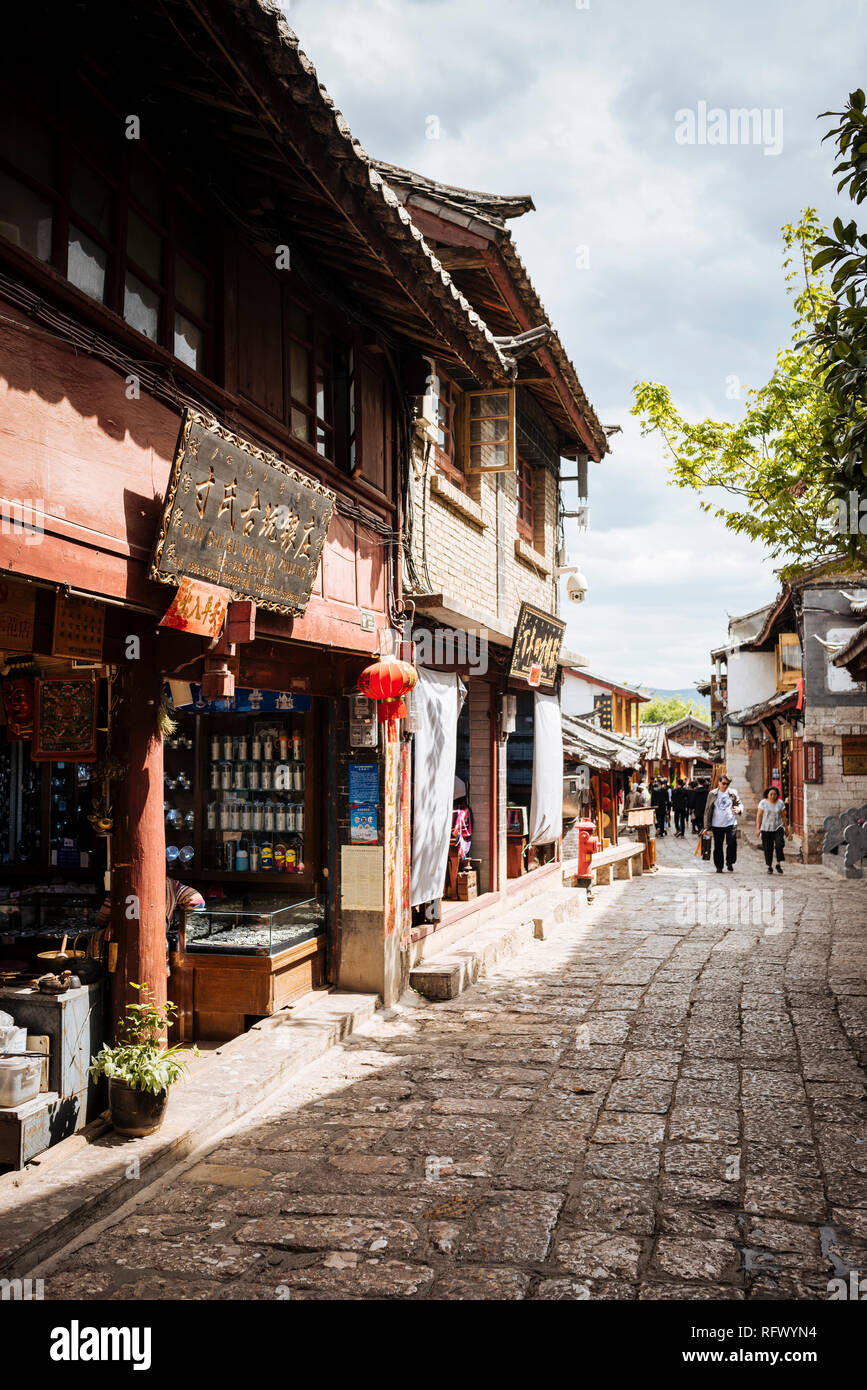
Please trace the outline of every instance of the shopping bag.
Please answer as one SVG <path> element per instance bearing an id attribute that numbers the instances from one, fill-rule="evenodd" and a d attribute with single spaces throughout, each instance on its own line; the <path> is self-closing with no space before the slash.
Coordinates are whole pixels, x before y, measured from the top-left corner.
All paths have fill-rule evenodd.
<path id="1" fill-rule="evenodd" d="M 701 856 L 704 861 L 709 861 L 711 857 L 712 847 L 712 834 L 708 831 L 704 831 L 701 840 Z"/>

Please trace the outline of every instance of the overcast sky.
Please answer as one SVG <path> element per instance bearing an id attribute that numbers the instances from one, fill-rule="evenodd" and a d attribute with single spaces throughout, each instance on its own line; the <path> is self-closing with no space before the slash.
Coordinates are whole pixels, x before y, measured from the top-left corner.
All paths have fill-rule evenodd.
<path id="1" fill-rule="evenodd" d="M 531 193 L 538 210 L 510 223 L 519 251 L 603 424 L 622 424 L 611 453 L 590 476 L 591 530 L 569 533 L 569 547 L 590 581 L 589 599 L 579 607 L 567 604 L 568 644 L 585 654 L 593 671 L 662 688 L 687 687 L 707 673 L 709 651 L 726 633 L 726 615 L 746 612 L 772 600 L 777 580 L 761 551 L 700 512 L 695 495 L 666 485 L 666 462 L 656 442 L 642 439 L 630 411 L 632 386 L 642 378 L 666 383 L 687 415 L 735 418 L 739 405 L 725 394 L 729 379 L 759 386 L 770 374 L 776 349 L 789 340 L 792 310 L 783 282 L 779 228 L 812 203 L 827 222 L 835 213 L 831 146 L 820 146 L 819 112 L 841 108 L 847 93 L 867 80 L 867 4 L 862 0 L 718 0 L 431 0 L 283 0 L 287 18 L 354 133 L 370 154 L 461 186 L 506 194 Z M 767 112 L 763 144 L 679 143 L 677 112 L 699 112 L 700 102 L 710 109 L 759 108 Z"/>

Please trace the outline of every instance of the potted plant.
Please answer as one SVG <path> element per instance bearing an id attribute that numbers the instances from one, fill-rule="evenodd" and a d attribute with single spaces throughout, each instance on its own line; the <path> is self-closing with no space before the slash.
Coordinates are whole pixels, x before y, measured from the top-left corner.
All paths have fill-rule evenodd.
<path id="1" fill-rule="evenodd" d="M 187 1065 L 181 1046 L 161 1047 L 160 1034 L 171 1022 L 178 1006 L 170 1002 L 157 1007 L 148 986 L 132 984 L 132 988 L 141 992 L 141 1002 L 126 1005 L 125 1018 L 120 1021 L 120 1041 L 114 1046 L 105 1045 L 92 1061 L 90 1071 L 94 1079 L 104 1076 L 108 1078 L 110 1118 L 114 1128 L 121 1135 L 135 1137 L 148 1135 L 160 1127 L 165 1115 L 169 1088 L 186 1073 Z M 198 1049 L 194 1047 L 190 1055 L 198 1056 Z"/>

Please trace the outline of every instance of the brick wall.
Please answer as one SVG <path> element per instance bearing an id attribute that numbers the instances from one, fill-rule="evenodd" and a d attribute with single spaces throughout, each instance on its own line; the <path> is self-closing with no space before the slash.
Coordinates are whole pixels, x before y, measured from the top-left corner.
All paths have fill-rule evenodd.
<path id="1" fill-rule="evenodd" d="M 867 802 L 867 776 L 843 775 L 841 750 L 843 735 L 863 735 L 867 724 L 867 703 L 835 708 L 807 707 L 804 734 L 805 741 L 817 741 L 823 746 L 823 783 L 805 785 L 805 856 L 808 862 L 820 862 L 824 831 L 823 824 L 825 818 Z"/>
<path id="2" fill-rule="evenodd" d="M 556 607 L 556 584 L 553 574 L 556 540 L 558 482 L 546 469 L 537 469 L 534 542 L 522 548 L 522 557 L 516 554 L 517 528 L 516 478 L 514 474 L 467 475 L 465 492 L 450 487 L 436 467 L 432 450 L 425 464 L 423 446 L 416 451 L 413 487 L 414 530 L 412 554 L 424 584 L 424 558 L 432 592 L 445 592 L 464 599 L 470 607 L 480 610 L 503 627 L 513 625 L 522 599 L 552 613 Z"/>

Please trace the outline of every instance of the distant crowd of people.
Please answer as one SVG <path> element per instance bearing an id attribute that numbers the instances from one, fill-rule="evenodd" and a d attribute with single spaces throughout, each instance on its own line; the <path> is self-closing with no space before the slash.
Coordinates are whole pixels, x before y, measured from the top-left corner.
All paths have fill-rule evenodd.
<path id="1" fill-rule="evenodd" d="M 713 839 L 713 861 L 716 872 L 733 872 L 737 856 L 737 817 L 743 813 L 744 806 L 729 778 L 723 775 L 714 789 L 709 778 L 695 779 L 687 782 L 681 777 L 673 787 L 662 777 L 653 777 L 649 790 L 644 781 L 633 786 L 626 800 L 626 811 L 652 806 L 655 816 L 657 836 L 666 836 L 673 820 L 675 838 L 685 838 L 688 821 L 695 835 L 708 834 Z M 761 841 L 768 873 L 782 873 L 785 840 L 791 837 L 786 823 L 785 806 L 777 787 L 768 787 L 757 808 L 756 835 Z"/>
<path id="2" fill-rule="evenodd" d="M 673 820 L 675 838 L 685 838 L 687 823 L 691 820 L 693 832 L 698 835 L 703 828 L 706 805 L 711 790 L 709 778 L 691 780 L 688 784 L 682 778 L 673 786 L 660 777 L 654 777 L 648 790 L 646 783 L 640 783 L 633 787 L 626 802 L 627 810 L 651 806 L 654 810 L 658 836 L 666 836 Z"/>

